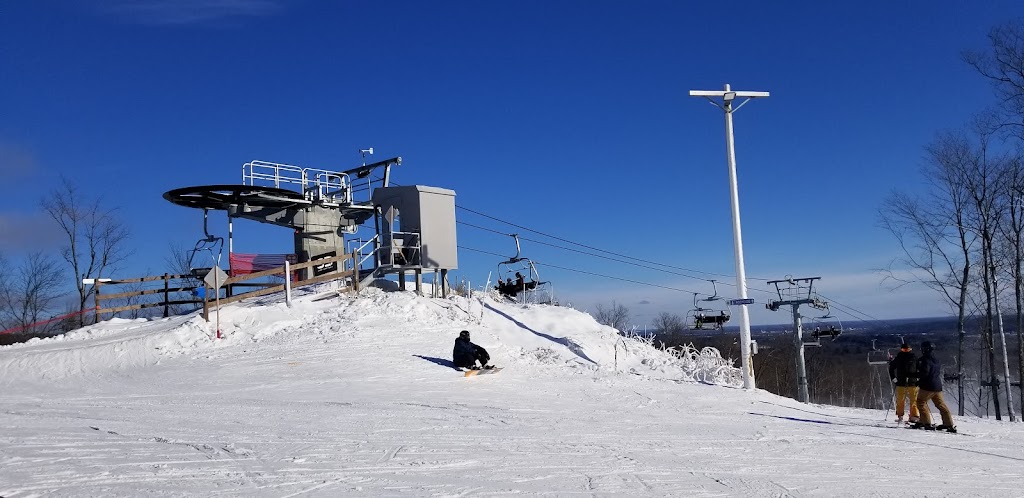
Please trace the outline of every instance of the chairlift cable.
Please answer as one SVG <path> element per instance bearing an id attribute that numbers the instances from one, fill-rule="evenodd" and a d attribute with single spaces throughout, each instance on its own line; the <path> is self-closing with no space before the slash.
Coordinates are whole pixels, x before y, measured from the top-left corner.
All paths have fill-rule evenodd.
<path id="1" fill-rule="evenodd" d="M 573 248 L 522 237 L 519 239 L 551 247 L 594 257 L 605 259 L 616 262 L 636 266 L 642 268 L 665 272 L 690 278 L 707 281 L 707 279 L 683 273 L 663 270 L 662 268 L 658 268 L 626 260 L 618 259 Z M 459 223 L 475 228 L 499 234 L 505 235 L 498 231 L 478 226 L 465 222 L 460 221 Z"/>
<path id="2" fill-rule="evenodd" d="M 689 293 L 693 293 L 694 291 L 645 282 L 625 278 L 606 275 L 588 271 L 564 267 L 547 263 L 535 262 L 536 265 L 549 267 L 577 273 L 586 274 L 606 278 L 617 280 L 670 290 Z"/>
<path id="3" fill-rule="evenodd" d="M 535 265 L 559 269 L 572 272 L 629 282 L 648 286 L 661 288 L 693 294 L 695 291 L 683 289 L 629 279 L 621 277 L 612 276 L 588 271 L 564 267 L 547 263 L 534 262 Z M 502 257 L 503 255 L 479 249 L 458 245 L 459 249 L 467 250 L 484 254 Z"/>
<path id="4" fill-rule="evenodd" d="M 601 274 L 578 269 L 566 268 L 548 263 L 534 262 L 538 266 L 545 266 L 564 270 L 579 273 L 608 278 L 636 283 L 649 286 L 685 292 L 692 294 L 706 295 L 706 293 L 666 286 L 618 277 Z M 504 255 L 480 249 L 459 245 L 457 248 L 500 257 L 505 257 Z M 753 291 L 769 293 L 771 292 L 757 289 L 749 289 Z"/>
<path id="5" fill-rule="evenodd" d="M 495 217 L 457 204 L 456 208 L 461 209 L 498 222 L 502 223 L 530 232 L 574 245 L 619 257 L 638 261 L 649 264 L 652 264 L 689 272 L 715 276 L 735 278 L 734 275 L 723 274 L 692 269 L 660 263 L 617 253 L 570 240 L 533 229 L 514 223 L 500 219 Z M 749 277 L 747 278 L 751 280 L 762 280 L 767 281 L 768 279 Z"/>
<path id="6" fill-rule="evenodd" d="M 664 271 L 660 268 L 655 268 L 641 263 L 693 273 L 731 278 L 735 278 L 734 275 L 703 271 L 646 260 L 602 249 L 553 235 L 514 223 L 456 204 L 456 208 L 523 230 L 556 240 L 631 261 L 618 260 L 613 258 L 537 240 L 525 238 L 523 240 L 559 249 L 653 270 Z M 655 287 L 697 294 L 693 291 L 581 270 L 563 267 L 546 263 L 534 263 L 540 265 L 573 272 L 635 283 Z M 873 322 L 887 328 L 891 327 L 883 321 L 856 309 L 822 296 L 841 311 L 855 319 L 865 322 Z M 509 235 L 504 232 L 484 227 L 463 221 L 457 221 L 460 224 L 501 235 Z M 505 255 L 462 246 L 458 246 L 463 249 L 501 257 Z M 668 273 L 690 278 L 703 280 L 707 279 L 683 273 L 669 271 Z M 771 294 L 770 291 L 748 287 L 748 291 Z M 769 279 L 747 276 L 748 280 L 768 281 Z M 737 286 L 723 280 L 723 285 Z M 368 188 L 352 186 L 362 191 Z M 402 186 L 398 183 L 391 182 L 395 186 Z"/>

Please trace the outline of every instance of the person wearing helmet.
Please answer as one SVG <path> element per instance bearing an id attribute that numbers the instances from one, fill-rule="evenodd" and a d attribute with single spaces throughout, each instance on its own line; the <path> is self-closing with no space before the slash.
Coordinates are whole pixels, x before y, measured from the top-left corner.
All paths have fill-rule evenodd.
<path id="1" fill-rule="evenodd" d="M 908 422 L 912 424 L 919 422 L 919 411 L 916 404 L 918 389 L 918 382 L 916 366 L 916 358 L 909 343 L 903 343 L 899 352 L 889 363 L 888 369 L 890 377 L 895 385 L 895 409 L 898 423 L 903 422 L 904 412 L 906 403 L 910 405 L 910 410 Z"/>
<path id="2" fill-rule="evenodd" d="M 918 381 L 919 390 L 916 402 L 920 415 L 920 421 L 912 427 L 932 430 L 945 430 L 949 432 L 957 432 L 951 413 L 944 401 L 942 394 L 942 367 L 938 359 L 933 356 L 933 346 L 931 342 L 924 341 L 921 348 L 922 356 L 917 363 Z M 927 404 L 930 399 L 940 413 L 943 424 L 936 427 L 932 425 L 931 416 Z"/>
<path id="3" fill-rule="evenodd" d="M 486 350 L 470 341 L 470 334 L 468 330 L 463 330 L 455 341 L 453 352 L 453 362 L 457 368 L 465 368 L 477 370 L 481 368 L 488 369 L 493 367 L 486 365 L 490 358 Z M 476 365 L 479 360 L 479 366 Z"/>

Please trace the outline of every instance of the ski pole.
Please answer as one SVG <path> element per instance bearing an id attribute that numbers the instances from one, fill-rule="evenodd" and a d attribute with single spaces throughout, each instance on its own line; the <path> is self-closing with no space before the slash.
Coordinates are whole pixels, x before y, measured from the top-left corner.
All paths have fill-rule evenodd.
<path id="1" fill-rule="evenodd" d="M 890 385 L 891 397 L 891 401 L 890 405 L 894 408 L 896 402 L 895 393 L 892 381 L 890 379 L 889 387 Z M 888 409 L 887 407 L 884 420 L 888 420 L 889 415 L 888 413 Z"/>

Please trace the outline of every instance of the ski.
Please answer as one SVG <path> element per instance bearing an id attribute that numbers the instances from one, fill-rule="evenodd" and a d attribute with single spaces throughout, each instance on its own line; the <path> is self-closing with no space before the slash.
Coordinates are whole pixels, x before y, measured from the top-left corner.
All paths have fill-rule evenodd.
<path id="1" fill-rule="evenodd" d="M 964 435 L 971 435 L 969 434 L 965 434 L 961 432 L 954 427 L 953 433 L 945 429 L 937 429 L 939 428 L 929 430 L 922 426 L 907 425 L 902 427 L 904 428 L 914 430 L 919 430 L 929 432 L 935 432 L 951 434 Z"/>

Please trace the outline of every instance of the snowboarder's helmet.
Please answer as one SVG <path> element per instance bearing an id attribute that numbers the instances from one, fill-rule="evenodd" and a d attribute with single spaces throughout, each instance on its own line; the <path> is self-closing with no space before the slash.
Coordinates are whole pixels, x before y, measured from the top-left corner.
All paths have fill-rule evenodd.
<path id="1" fill-rule="evenodd" d="M 901 349 L 904 350 L 908 351 L 912 348 L 911 347 L 908 343 L 904 343 L 901 345 Z"/>
<path id="2" fill-rule="evenodd" d="M 467 330 L 463 330 L 462 332 L 461 330 L 459 337 L 463 339 L 468 340 L 470 339 L 470 332 Z"/>
<path id="3" fill-rule="evenodd" d="M 929 341 L 924 341 L 922 344 L 922 351 L 925 352 L 930 352 L 933 350 L 933 346 L 931 342 Z"/>

